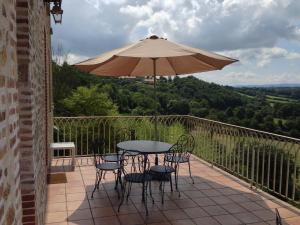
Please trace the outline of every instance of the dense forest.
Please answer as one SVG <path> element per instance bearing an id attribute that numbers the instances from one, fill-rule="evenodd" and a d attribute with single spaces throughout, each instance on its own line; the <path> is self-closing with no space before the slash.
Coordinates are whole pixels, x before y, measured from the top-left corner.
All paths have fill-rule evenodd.
<path id="1" fill-rule="evenodd" d="M 198 79 L 192 76 L 168 78 L 160 77 L 157 83 L 157 100 L 154 96 L 153 85 L 141 79 L 129 79 L 98 77 L 80 72 L 73 67 L 65 63 L 61 66 L 54 63 L 53 67 L 54 97 L 54 112 L 55 116 L 109 115 L 153 115 L 156 107 L 159 114 L 165 115 L 169 114 L 192 115 L 247 127 L 300 138 L 300 88 L 237 88 L 208 83 Z"/>

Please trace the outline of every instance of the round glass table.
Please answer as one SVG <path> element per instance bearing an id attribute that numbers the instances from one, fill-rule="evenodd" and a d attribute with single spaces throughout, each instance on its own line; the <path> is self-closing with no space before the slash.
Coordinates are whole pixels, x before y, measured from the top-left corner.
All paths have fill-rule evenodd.
<path id="1" fill-rule="evenodd" d="M 167 153 L 170 149 L 172 146 L 171 144 L 163 142 L 158 141 L 140 140 L 134 140 L 130 141 L 127 141 L 121 142 L 117 144 L 118 149 L 130 152 L 137 152 L 141 154 L 156 154 Z"/>
<path id="2" fill-rule="evenodd" d="M 133 152 L 138 153 L 144 156 L 143 166 L 144 168 L 144 177 L 142 193 L 142 200 L 144 203 L 146 210 L 146 215 L 148 215 L 148 212 L 147 203 L 145 200 L 146 190 L 147 188 L 145 184 L 146 170 L 148 159 L 148 155 L 151 154 L 163 154 L 169 152 L 172 146 L 171 144 L 163 142 L 158 141 L 142 140 L 132 140 L 130 141 L 126 141 L 118 143 L 117 146 L 118 149 L 125 152 Z M 119 204 L 122 205 L 122 202 Z"/>

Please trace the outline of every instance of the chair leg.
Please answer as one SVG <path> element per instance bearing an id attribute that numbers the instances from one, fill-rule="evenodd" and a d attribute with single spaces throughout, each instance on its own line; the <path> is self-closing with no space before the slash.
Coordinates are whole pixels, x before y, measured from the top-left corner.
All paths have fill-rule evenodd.
<path id="1" fill-rule="evenodd" d="M 152 188 L 151 183 L 153 182 L 149 181 L 149 189 L 150 195 L 152 199 L 152 203 L 154 204 L 154 199 L 152 193 Z"/>
<path id="2" fill-rule="evenodd" d="M 169 177 L 170 181 L 170 184 L 171 192 L 173 192 L 173 188 L 172 179 L 172 175 L 171 172 Z"/>
<path id="3" fill-rule="evenodd" d="M 191 174 L 191 172 L 190 159 L 188 162 L 189 170 L 189 174 L 193 184 L 194 184 L 194 180 Z"/>
<path id="4" fill-rule="evenodd" d="M 179 170 L 178 166 L 175 166 L 175 185 L 177 191 L 178 189 L 178 176 Z"/>
<path id="5" fill-rule="evenodd" d="M 119 212 L 122 205 L 123 204 L 126 193 L 126 187 L 127 183 L 128 182 L 124 181 L 122 187 L 122 197 L 118 207 L 118 212 Z"/>
<path id="6" fill-rule="evenodd" d="M 162 185 L 162 204 L 164 204 L 164 193 L 165 187 L 165 183 L 163 180 Z"/>
<path id="7" fill-rule="evenodd" d="M 127 193 L 126 200 L 128 203 L 129 194 L 130 196 L 132 186 L 132 182 L 130 182 L 129 185 Z"/>
<path id="8" fill-rule="evenodd" d="M 101 169 L 100 173 L 97 185 L 97 189 L 99 190 L 99 186 L 103 176 L 103 172 Z"/>
<path id="9" fill-rule="evenodd" d="M 92 192 L 91 198 L 93 198 L 93 195 L 96 189 L 97 189 L 99 176 L 98 170 L 96 173 L 96 178 L 94 188 Z"/>

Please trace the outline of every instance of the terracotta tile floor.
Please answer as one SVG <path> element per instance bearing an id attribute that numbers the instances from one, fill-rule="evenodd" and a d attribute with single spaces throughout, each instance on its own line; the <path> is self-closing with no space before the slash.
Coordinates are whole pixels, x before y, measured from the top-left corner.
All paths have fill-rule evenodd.
<path id="1" fill-rule="evenodd" d="M 249 185 L 223 171 L 209 165 L 195 158 L 192 159 L 192 173 L 195 180 L 195 184 L 193 184 L 188 176 L 188 168 L 184 165 L 180 166 L 179 187 L 181 194 L 179 198 L 177 191 L 171 192 L 169 187 L 169 183 L 166 183 L 165 203 L 162 205 L 157 181 L 153 181 L 152 186 L 153 195 L 155 199 L 155 204 L 148 200 L 149 217 L 145 216 L 145 209 L 141 201 L 141 185 L 133 185 L 131 193 L 128 202 L 125 201 L 119 213 L 117 211 L 119 201 L 117 193 L 114 189 L 114 175 L 108 172 L 100 186 L 100 190 L 95 192 L 94 199 L 91 199 L 95 176 L 95 170 L 91 163 L 91 159 L 87 158 L 77 158 L 77 166 L 72 170 L 69 159 L 55 159 L 52 163 L 52 172 L 66 171 L 68 183 L 64 184 L 52 184 L 48 185 L 48 200 L 46 220 L 46 225 L 118 225 L 122 224 L 127 225 L 139 224 L 168 225 L 172 224 L 180 225 L 198 224 L 205 225 L 234 225 L 243 224 L 262 225 L 275 224 L 275 208 L 278 209 L 283 219 L 283 224 L 300 225 L 300 211 L 260 191 L 256 191 L 249 188 Z"/>

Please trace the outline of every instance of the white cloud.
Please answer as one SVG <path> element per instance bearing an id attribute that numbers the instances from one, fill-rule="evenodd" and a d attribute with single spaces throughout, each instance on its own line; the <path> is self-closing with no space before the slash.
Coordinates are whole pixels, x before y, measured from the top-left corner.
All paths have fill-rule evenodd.
<path id="1" fill-rule="evenodd" d="M 209 82 L 212 82 L 225 85 L 252 85 L 273 84 L 283 84 L 300 83 L 300 78 L 299 74 L 289 73 L 290 72 L 282 73 L 277 73 L 261 74 L 251 71 L 245 71 L 243 72 L 224 72 L 226 73 L 211 72 L 211 74 L 200 74 L 194 75 L 198 78 Z"/>
<path id="2" fill-rule="evenodd" d="M 239 59 L 242 64 L 249 64 L 253 63 L 260 67 L 263 67 L 270 63 L 274 59 L 290 59 L 288 60 L 300 59 L 300 53 L 288 51 L 287 49 L 277 47 L 274 47 L 270 48 L 263 48 L 243 49 L 221 52 L 219 53 L 224 54 L 231 57 Z"/>
<path id="3" fill-rule="evenodd" d="M 125 14 L 139 18 L 146 16 L 151 16 L 153 12 L 152 8 L 146 5 L 140 6 L 134 6 L 128 5 L 124 7 L 122 7 L 120 8 L 120 12 L 124 14 Z"/>
<path id="4" fill-rule="evenodd" d="M 61 55 L 53 55 L 52 58 L 57 64 L 61 65 L 65 62 L 66 62 L 71 65 L 75 64 L 76 63 L 80 62 L 89 58 L 90 57 L 79 55 L 74 54 L 70 53 L 67 53 L 69 54 Z"/>

